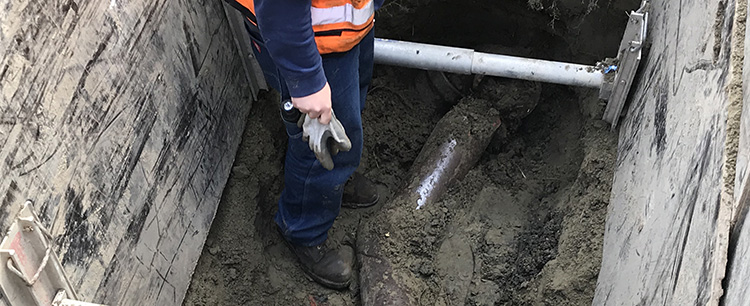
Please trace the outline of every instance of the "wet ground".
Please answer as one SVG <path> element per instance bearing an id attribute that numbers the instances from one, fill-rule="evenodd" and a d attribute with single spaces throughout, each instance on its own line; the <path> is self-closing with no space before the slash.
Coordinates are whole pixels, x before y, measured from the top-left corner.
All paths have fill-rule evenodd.
<path id="1" fill-rule="evenodd" d="M 410 254 L 417 259 L 410 269 L 420 280 L 436 289 L 423 292 L 415 299 L 426 305 L 590 305 L 601 258 L 601 247 L 617 137 L 600 118 L 605 105 L 596 98 L 597 91 L 545 84 L 518 90 L 539 90 L 538 101 L 522 101 L 534 111 L 507 118 L 474 168 L 430 209 L 423 228 L 403 229 L 416 238 Z M 253 106 L 238 155 L 184 305 L 359 305 L 358 284 L 345 291 L 328 290 L 312 282 L 300 271 L 292 254 L 277 235 L 272 220 L 281 186 L 286 136 L 278 116 L 275 93 L 267 93 Z M 599 22 L 615 29 L 617 7 L 603 3 L 592 14 L 584 9 L 556 11 L 560 20 L 568 13 L 568 23 L 557 19 L 548 4 L 539 2 L 543 9 L 516 0 L 499 3 L 488 1 L 432 1 L 432 8 L 415 18 L 413 1 L 393 1 L 379 13 L 379 36 L 472 47 L 497 52 L 593 64 L 598 54 L 606 51 L 597 43 L 581 43 L 582 25 Z M 379 184 L 383 204 L 402 187 L 408 171 L 439 118 L 450 108 L 435 102 L 444 100 L 429 87 L 434 83 L 426 73 L 407 69 L 377 66 L 364 115 L 365 148 L 363 172 Z M 362 210 L 343 210 L 330 233 L 335 242 L 353 245 L 360 223 L 366 221 L 380 206 Z M 464 95 L 487 98 L 504 93 L 492 91 L 494 79 L 447 76 Z M 428 26 L 456 9 L 474 17 L 446 30 L 447 25 Z M 619 41 L 621 31 L 591 36 Z M 614 55 L 616 42 L 601 57 Z"/>

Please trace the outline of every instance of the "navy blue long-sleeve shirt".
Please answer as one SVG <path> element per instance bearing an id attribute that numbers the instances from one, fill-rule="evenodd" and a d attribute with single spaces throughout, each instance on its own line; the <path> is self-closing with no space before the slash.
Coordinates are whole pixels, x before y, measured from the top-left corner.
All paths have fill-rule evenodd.
<path id="1" fill-rule="evenodd" d="M 311 13 L 311 0 L 255 0 L 255 9 L 258 25 L 266 47 L 281 75 L 286 81 L 291 97 L 303 97 L 317 92 L 323 88 L 326 83 L 326 79 L 323 69 L 321 56 L 318 51 L 312 26 Z M 384 0 L 373 0 L 376 9 L 383 5 Z"/>

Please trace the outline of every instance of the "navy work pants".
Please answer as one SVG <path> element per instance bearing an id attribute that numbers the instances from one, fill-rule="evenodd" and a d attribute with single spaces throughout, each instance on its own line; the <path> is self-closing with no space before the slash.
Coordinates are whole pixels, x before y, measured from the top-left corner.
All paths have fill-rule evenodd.
<path id="1" fill-rule="evenodd" d="M 363 148 L 363 138 L 361 113 L 364 108 L 367 91 L 372 78 L 374 37 L 372 30 L 358 45 L 348 52 L 322 55 L 324 71 L 332 92 L 332 106 L 338 120 L 340 120 L 352 144 L 352 150 L 333 155 L 334 169 L 330 171 L 323 168 L 306 142 L 302 141 L 302 130 L 294 124 L 284 121 L 288 136 L 288 147 L 285 159 L 284 187 L 278 203 L 278 209 L 275 220 L 286 239 L 295 244 L 306 246 L 316 246 L 326 241 L 328 232 L 340 211 L 344 185 L 359 165 Z M 259 39 L 252 36 L 254 44 L 253 49 L 260 64 L 269 85 L 279 91 L 283 99 L 289 95 L 285 82 Z"/>

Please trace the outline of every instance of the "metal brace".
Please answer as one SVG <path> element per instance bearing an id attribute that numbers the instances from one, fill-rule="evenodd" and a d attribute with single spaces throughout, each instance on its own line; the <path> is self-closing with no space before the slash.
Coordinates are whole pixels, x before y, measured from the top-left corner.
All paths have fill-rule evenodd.
<path id="1" fill-rule="evenodd" d="M 631 12 L 619 49 L 617 58 L 603 61 L 608 64 L 600 63 L 600 66 L 604 66 L 608 68 L 609 72 L 605 74 L 605 81 L 600 90 L 600 98 L 608 101 L 603 118 L 607 122 L 612 124 L 612 129 L 615 129 L 620 118 L 636 73 L 642 57 L 642 48 L 647 36 L 648 15 L 649 1 L 644 0 L 638 10 Z"/>
<path id="2" fill-rule="evenodd" d="M 66 291 L 62 289 L 58 291 L 52 304 L 52 306 L 106 306 L 104 305 L 98 304 L 79 301 L 77 300 L 68 299 Z"/>
<path id="3" fill-rule="evenodd" d="M 77 297 L 52 247 L 52 236 L 35 213 L 31 202 L 27 201 L 23 206 L 17 217 L 0 244 L 0 273 L 0 292 L 6 303 L 13 306 L 18 305 L 57 306 L 70 305 L 87 306 L 100 305 L 76 301 Z"/>

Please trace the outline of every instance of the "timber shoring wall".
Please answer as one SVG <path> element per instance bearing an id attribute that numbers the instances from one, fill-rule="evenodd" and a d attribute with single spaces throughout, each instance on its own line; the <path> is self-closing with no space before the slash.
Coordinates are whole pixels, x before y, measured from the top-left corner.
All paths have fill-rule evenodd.
<path id="1" fill-rule="evenodd" d="M 0 0 L 0 230 L 5 231 L 25 199 L 33 200 L 38 212 L 55 237 L 55 248 L 74 286 L 83 299 L 115 305 L 177 305 L 181 304 L 213 218 L 237 148 L 252 99 L 220 1 L 103 1 L 69 0 L 32 1 Z"/>
<path id="2" fill-rule="evenodd" d="M 717 305 L 722 294 L 722 282 L 726 269 L 729 227 L 734 200 L 724 180 L 732 173 L 725 160 L 736 145 L 727 140 L 728 114 L 733 78 L 732 35 L 735 1 L 651 0 L 649 34 L 650 49 L 640 68 L 639 77 L 630 101 L 627 116 L 621 123 L 618 153 L 604 240 L 603 260 L 593 305 Z"/>

